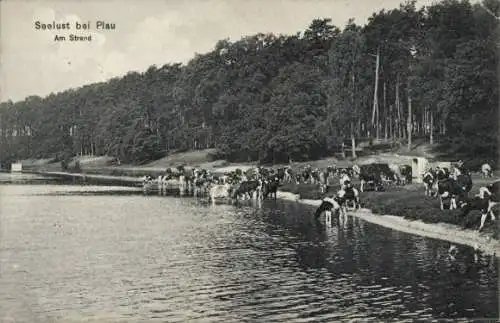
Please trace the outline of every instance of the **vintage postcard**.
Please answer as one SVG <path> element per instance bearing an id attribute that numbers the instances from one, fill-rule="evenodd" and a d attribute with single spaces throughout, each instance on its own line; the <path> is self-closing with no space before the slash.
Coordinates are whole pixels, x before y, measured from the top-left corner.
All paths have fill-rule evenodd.
<path id="1" fill-rule="evenodd" d="M 500 0 L 96 0 L 4 0 L 0 2 L 0 322 L 332 322 L 495 321 L 499 319 L 498 289 L 500 244 L 499 231 L 499 72 Z"/>

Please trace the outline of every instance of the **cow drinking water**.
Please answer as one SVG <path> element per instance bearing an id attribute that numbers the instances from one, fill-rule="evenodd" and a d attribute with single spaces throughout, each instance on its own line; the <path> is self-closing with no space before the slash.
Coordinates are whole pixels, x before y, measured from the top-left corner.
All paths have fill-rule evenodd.
<path id="1" fill-rule="evenodd" d="M 341 215 L 342 211 L 343 211 L 339 202 L 337 198 L 327 197 L 325 197 L 322 201 L 321 205 L 319 206 L 315 212 L 315 217 L 317 218 L 323 213 L 325 213 L 325 220 L 327 224 L 332 222 L 331 221 L 332 212 L 336 215 Z"/>

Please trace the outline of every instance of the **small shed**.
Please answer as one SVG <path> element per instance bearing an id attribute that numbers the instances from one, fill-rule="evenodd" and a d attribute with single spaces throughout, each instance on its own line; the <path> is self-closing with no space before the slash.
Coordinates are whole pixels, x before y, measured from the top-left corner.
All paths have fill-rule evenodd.
<path id="1" fill-rule="evenodd" d="M 12 163 L 11 166 L 11 172 L 22 172 L 22 163 Z"/>
<path id="2" fill-rule="evenodd" d="M 422 183 L 423 179 L 423 175 L 428 167 L 429 166 L 429 162 L 427 158 L 421 157 L 415 157 L 411 159 L 412 175 L 412 180 L 413 182 Z"/>

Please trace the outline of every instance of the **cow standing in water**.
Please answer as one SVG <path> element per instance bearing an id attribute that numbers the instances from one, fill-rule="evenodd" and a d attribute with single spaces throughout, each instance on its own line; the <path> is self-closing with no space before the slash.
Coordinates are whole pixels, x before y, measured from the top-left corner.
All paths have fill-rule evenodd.
<path id="1" fill-rule="evenodd" d="M 318 207 L 315 213 L 315 217 L 318 218 L 323 213 L 325 213 L 325 222 L 329 225 L 331 224 L 331 220 L 332 212 L 337 216 L 338 215 L 342 217 L 343 219 L 345 216 L 345 214 L 342 214 L 343 211 L 340 203 L 336 197 L 325 197 L 322 201 L 321 205 Z M 340 221 L 340 217 L 339 218 Z"/>
<path id="2" fill-rule="evenodd" d="M 352 187 L 351 183 L 350 182 L 346 182 L 345 184 L 345 188 L 339 190 L 337 193 L 338 200 L 339 200 L 342 207 L 343 207 L 346 213 L 347 209 L 347 205 L 349 201 L 353 203 L 353 209 L 359 209 L 360 205 L 359 196 L 359 192 L 356 188 Z"/>
<path id="3" fill-rule="evenodd" d="M 264 181 L 263 186 L 263 199 L 266 199 L 270 194 L 276 201 L 277 195 L 277 193 L 279 185 L 279 180 L 276 176 L 274 179 L 270 178 L 270 179 Z"/>

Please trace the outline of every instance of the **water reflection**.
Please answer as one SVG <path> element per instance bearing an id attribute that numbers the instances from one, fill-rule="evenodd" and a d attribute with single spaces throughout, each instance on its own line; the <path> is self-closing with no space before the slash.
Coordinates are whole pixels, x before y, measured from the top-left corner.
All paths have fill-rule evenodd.
<path id="1" fill-rule="evenodd" d="M 251 321 L 329 322 L 347 320 L 427 320 L 441 318 L 493 318 L 498 316 L 497 258 L 477 253 L 471 248 L 456 245 L 458 252 L 451 258 L 449 243 L 406 234 L 376 226 L 351 217 L 344 223 L 334 220 L 327 227 L 323 219 L 316 220 L 312 215 L 314 207 L 281 201 L 244 201 L 233 205 L 208 203 L 207 199 L 168 197 L 123 191 L 120 195 L 115 188 L 104 188 L 48 185 L 0 185 L 1 200 L 0 289 L 0 312 L 16 317 L 26 317 L 26 321 L 104 320 L 149 321 Z"/>

